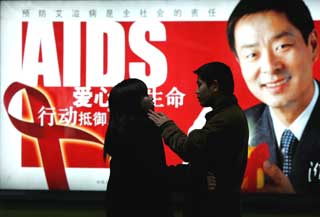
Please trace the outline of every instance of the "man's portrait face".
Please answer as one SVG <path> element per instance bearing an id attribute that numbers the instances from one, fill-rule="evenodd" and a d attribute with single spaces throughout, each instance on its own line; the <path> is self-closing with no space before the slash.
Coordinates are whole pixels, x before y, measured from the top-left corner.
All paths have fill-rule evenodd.
<path id="1" fill-rule="evenodd" d="M 309 35 L 308 44 L 306 44 L 300 31 L 293 25 L 288 20 L 284 14 L 279 13 L 272 11 L 265 11 L 245 16 L 239 20 L 235 27 L 235 47 L 238 59 L 244 79 L 251 92 L 261 101 L 272 107 L 283 108 L 290 106 L 303 106 L 308 103 L 313 93 L 313 88 L 312 67 L 317 55 L 317 36 L 314 31 Z"/>

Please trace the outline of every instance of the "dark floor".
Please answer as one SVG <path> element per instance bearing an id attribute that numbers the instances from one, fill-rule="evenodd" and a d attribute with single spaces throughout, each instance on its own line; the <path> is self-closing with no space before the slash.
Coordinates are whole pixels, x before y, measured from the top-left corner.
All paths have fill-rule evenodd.
<path id="1" fill-rule="evenodd" d="M 104 192 L 52 192 L 50 193 L 41 191 L 37 192 L 34 191 L 30 192 L 6 192 L 0 191 L 0 217 L 105 217 L 103 206 L 104 204 Z M 261 195 L 243 195 L 243 217 L 320 217 L 320 198 L 310 197 L 298 196 L 264 195 L 262 198 Z M 175 217 L 182 217 L 180 205 L 181 201 L 179 197 L 175 198 L 176 203 L 175 213 Z"/>
<path id="2" fill-rule="evenodd" d="M 104 211 L 101 209 L 87 209 L 83 208 L 79 209 L 61 208 L 60 207 L 48 209 L 48 208 L 44 209 L 40 208 L 29 208 L 13 207 L 10 209 L 0 209 L 0 216 L 3 217 L 105 217 Z M 283 213 L 271 212 L 273 213 L 261 211 L 259 212 L 244 212 L 241 217 L 319 217 L 320 215 L 319 213 Z M 176 212 L 174 217 L 182 217 L 180 212 Z"/>

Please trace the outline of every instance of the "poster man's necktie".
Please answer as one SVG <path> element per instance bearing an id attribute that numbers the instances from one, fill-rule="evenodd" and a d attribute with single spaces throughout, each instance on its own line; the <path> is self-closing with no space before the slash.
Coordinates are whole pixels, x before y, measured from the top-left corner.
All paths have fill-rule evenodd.
<path id="1" fill-rule="evenodd" d="M 298 142 L 297 138 L 294 135 L 290 130 L 287 129 L 283 132 L 280 143 L 283 156 L 283 171 L 286 176 L 287 176 L 291 173 L 292 169 L 293 153 L 295 148 L 294 147 Z"/>

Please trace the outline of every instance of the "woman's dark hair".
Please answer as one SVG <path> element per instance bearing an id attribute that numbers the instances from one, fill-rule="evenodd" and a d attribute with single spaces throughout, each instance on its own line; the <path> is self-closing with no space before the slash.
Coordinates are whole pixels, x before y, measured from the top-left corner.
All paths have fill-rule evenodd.
<path id="1" fill-rule="evenodd" d="M 209 87 L 216 80 L 218 83 L 219 87 L 219 91 L 225 95 L 233 95 L 234 91 L 234 82 L 232 72 L 230 68 L 225 64 L 221 62 L 211 62 L 203 65 L 194 71 L 194 73 L 198 75 L 200 79 L 204 81 L 207 85 Z"/>
<path id="2" fill-rule="evenodd" d="M 308 38 L 310 34 L 314 28 L 314 23 L 310 12 L 303 0 L 240 0 L 229 17 L 227 27 L 227 32 L 228 42 L 231 49 L 234 54 L 236 54 L 234 33 L 236 24 L 242 17 L 250 15 L 255 13 L 269 11 L 274 11 L 285 15 L 290 23 L 298 29 L 301 33 L 303 37 L 306 44 L 308 43 Z"/>
<path id="3" fill-rule="evenodd" d="M 112 143 L 114 139 L 124 131 L 129 123 L 133 120 L 144 115 L 146 115 L 146 111 L 142 108 L 141 104 L 143 97 L 148 95 L 147 91 L 147 87 L 145 83 L 138 79 L 126 79 L 114 86 L 111 90 L 108 101 L 109 103 L 109 120 L 107 132 L 104 145 L 104 159 L 108 153 L 112 152 Z"/>

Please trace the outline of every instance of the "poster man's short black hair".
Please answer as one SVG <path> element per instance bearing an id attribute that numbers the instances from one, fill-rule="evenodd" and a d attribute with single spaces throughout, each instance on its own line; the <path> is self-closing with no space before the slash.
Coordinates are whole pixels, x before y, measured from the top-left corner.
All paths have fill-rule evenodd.
<path id="1" fill-rule="evenodd" d="M 310 34 L 314 28 L 314 23 L 310 12 L 303 0 L 241 0 L 236 6 L 230 16 L 228 20 L 227 28 L 227 32 L 228 42 L 232 52 L 236 54 L 234 33 L 236 24 L 242 17 L 256 13 L 261 12 L 269 11 L 273 11 L 284 14 L 287 17 L 288 21 L 300 31 L 303 37 L 306 44 L 308 43 L 308 38 Z"/>

